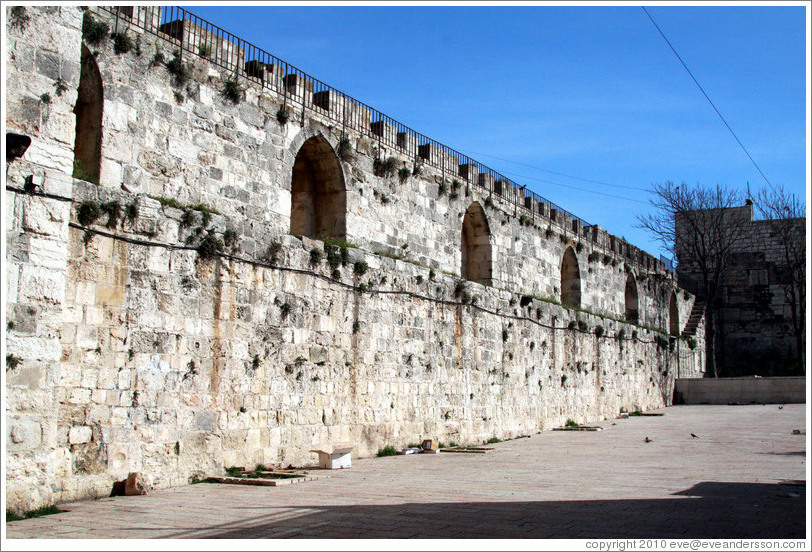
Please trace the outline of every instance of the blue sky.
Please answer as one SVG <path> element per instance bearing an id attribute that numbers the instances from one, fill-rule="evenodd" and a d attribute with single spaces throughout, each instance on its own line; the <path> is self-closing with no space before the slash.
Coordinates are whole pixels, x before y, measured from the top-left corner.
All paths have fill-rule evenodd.
<path id="1" fill-rule="evenodd" d="M 648 210 L 649 185 L 666 181 L 745 188 L 748 182 L 754 192 L 766 183 L 674 55 L 640 6 L 390 6 L 187 5 L 183 7 L 416 130 L 493 168 L 588 221 L 658 256 L 663 248 L 635 224 L 636 216 Z M 740 6 L 733 3 L 720 6 L 675 6 L 648 4 L 648 10 L 772 184 L 780 186 L 806 200 L 807 192 L 807 14 L 805 6 Z"/>

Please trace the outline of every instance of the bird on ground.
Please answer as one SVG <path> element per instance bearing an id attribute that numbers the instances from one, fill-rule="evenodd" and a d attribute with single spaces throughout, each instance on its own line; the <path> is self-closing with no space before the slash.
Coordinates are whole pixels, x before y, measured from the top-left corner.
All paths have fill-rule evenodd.
<path id="1" fill-rule="evenodd" d="M 780 405 L 779 404 L 778 409 L 783 409 L 784 405 L 782 405 L 784 404 Z"/>
<path id="2" fill-rule="evenodd" d="M 696 434 L 692 433 L 690 433 L 691 437 L 694 438 L 698 438 L 698 436 Z"/>
<path id="3" fill-rule="evenodd" d="M 647 442 L 651 442 L 651 440 L 647 435 L 644 440 L 644 442 L 649 443 Z"/>

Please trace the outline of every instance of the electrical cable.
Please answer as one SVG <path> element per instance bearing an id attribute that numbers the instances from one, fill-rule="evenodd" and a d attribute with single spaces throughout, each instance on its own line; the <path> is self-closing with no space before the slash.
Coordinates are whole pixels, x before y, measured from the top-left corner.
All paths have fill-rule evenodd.
<path id="1" fill-rule="evenodd" d="M 641 6 L 643 10 L 652 22 L 672 51 L 688 73 L 724 124 L 760 174 L 773 191 L 775 191 L 774 187 L 745 147 L 722 115 L 707 94 L 683 60 L 648 11 L 645 6 Z"/>

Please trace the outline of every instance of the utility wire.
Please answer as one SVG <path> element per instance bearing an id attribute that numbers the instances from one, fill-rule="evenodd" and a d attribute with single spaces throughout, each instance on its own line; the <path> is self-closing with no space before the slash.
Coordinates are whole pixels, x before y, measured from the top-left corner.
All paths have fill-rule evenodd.
<path id="1" fill-rule="evenodd" d="M 516 178 L 531 180 L 551 185 L 562 187 L 587 193 L 618 199 L 629 202 L 633 202 L 642 204 L 649 205 L 648 201 L 637 200 L 587 189 L 577 187 L 538 178 L 518 174 L 505 171 L 501 172 L 506 176 L 512 176 Z M 636 187 L 635 190 L 639 190 Z"/>
<path id="2" fill-rule="evenodd" d="M 673 52 L 695 83 L 724 124 L 763 178 L 773 191 L 775 191 L 774 187 L 744 146 L 730 126 L 711 100 L 708 95 L 665 35 L 648 11 L 645 6 L 641 6 L 643 10 L 649 18 Z"/>
<path id="3" fill-rule="evenodd" d="M 491 158 L 523 166 L 544 172 L 589 183 L 613 187 L 638 191 L 647 191 L 645 188 L 626 186 L 597 181 L 544 169 L 543 168 L 531 165 L 508 159 L 498 157 L 480 152 L 471 151 L 470 153 L 478 156 L 482 156 Z"/>

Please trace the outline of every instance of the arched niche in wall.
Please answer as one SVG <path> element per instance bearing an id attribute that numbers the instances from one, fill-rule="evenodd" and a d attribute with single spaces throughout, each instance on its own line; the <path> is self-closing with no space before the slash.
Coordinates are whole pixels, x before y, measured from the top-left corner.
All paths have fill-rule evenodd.
<path id="1" fill-rule="evenodd" d="M 344 178 L 340 162 L 334 150 L 323 136 L 317 135 L 304 142 L 296 156 L 292 172 L 291 193 L 291 233 L 297 236 L 346 238 L 346 194 Z"/>
<path id="2" fill-rule="evenodd" d="M 676 293 L 672 291 L 669 302 L 669 333 L 677 337 L 680 333 L 680 328 L 679 313 Z"/>
<path id="3" fill-rule="evenodd" d="M 626 280 L 625 289 L 625 310 L 624 314 L 626 322 L 635 323 L 635 324 L 639 322 L 639 301 L 637 283 L 632 273 L 629 273 Z"/>
<path id="4" fill-rule="evenodd" d="M 488 285 L 492 284 L 492 249 L 490 239 L 491 234 L 484 209 L 478 202 L 473 202 L 466 211 L 463 220 L 461 236 L 461 264 L 460 271 L 462 277 L 472 281 Z"/>
<path id="5" fill-rule="evenodd" d="M 567 247 L 564 253 L 561 264 L 561 300 L 562 304 L 574 307 L 581 307 L 581 282 L 580 271 L 577 258 L 572 247 Z"/>
<path id="6" fill-rule="evenodd" d="M 77 101 L 73 110 L 76 120 L 75 133 L 73 177 L 84 180 L 99 183 L 101 170 L 102 132 L 102 121 L 104 97 L 102 79 L 95 58 L 83 43 L 81 53 L 81 67 Z"/>

